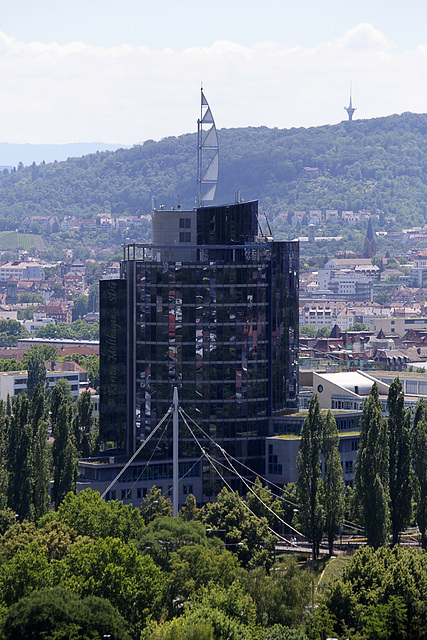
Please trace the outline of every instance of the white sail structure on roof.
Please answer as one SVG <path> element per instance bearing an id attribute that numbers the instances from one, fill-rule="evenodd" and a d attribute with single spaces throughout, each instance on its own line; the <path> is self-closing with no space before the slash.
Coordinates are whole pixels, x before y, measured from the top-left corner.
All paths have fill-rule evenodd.
<path id="1" fill-rule="evenodd" d="M 198 205 L 202 207 L 204 202 L 214 200 L 218 179 L 219 167 L 219 149 L 217 132 L 212 113 L 202 89 L 201 92 L 201 116 L 198 122 L 198 175 L 197 179 L 198 185 Z"/>

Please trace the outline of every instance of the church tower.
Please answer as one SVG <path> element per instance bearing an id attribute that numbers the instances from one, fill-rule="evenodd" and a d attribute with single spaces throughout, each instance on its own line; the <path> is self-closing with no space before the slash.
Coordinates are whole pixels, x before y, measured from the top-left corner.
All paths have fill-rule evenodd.
<path id="1" fill-rule="evenodd" d="M 376 244 L 372 226 L 372 222 L 371 217 L 369 217 L 367 231 L 364 244 L 364 258 L 372 258 L 376 253 Z"/>

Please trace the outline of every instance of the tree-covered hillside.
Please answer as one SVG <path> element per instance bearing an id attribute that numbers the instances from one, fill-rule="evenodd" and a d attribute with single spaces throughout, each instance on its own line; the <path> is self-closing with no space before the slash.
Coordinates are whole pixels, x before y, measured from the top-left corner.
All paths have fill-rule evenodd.
<path id="1" fill-rule="evenodd" d="M 427 114 L 404 114 L 369 120 L 357 120 L 330 126 L 284 130 L 263 127 L 220 130 L 220 177 L 216 202 L 233 202 L 237 190 L 244 199 L 259 198 L 262 207 L 273 215 L 280 212 L 308 209 L 378 209 L 395 216 L 399 225 L 420 224 L 426 221 L 427 184 Z M 108 151 L 56 163 L 19 167 L 11 172 L 5 171 L 0 176 L 0 227 L 10 228 L 26 215 L 75 215 L 81 218 L 89 218 L 109 210 L 113 215 L 150 213 L 153 199 L 156 205 L 175 206 L 179 201 L 185 208 L 194 206 L 196 191 L 196 134 L 187 134 L 112 152 Z"/>

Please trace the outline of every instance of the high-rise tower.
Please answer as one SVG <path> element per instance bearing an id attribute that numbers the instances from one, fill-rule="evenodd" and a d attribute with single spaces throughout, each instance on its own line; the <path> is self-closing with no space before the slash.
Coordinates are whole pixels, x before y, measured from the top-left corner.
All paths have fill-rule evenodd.
<path id="1" fill-rule="evenodd" d="M 349 106 L 344 108 L 347 112 L 349 121 L 352 121 L 353 119 L 353 115 L 356 109 L 356 108 L 352 106 L 352 94 L 351 85 L 350 87 L 350 95 Z"/>
<path id="2" fill-rule="evenodd" d="M 258 203 L 254 201 L 215 206 L 205 204 L 213 187 L 209 166 L 217 166 L 217 150 L 211 149 L 213 155 L 199 183 L 201 207 L 186 211 L 181 209 L 152 211 L 153 245 L 134 244 L 125 246 L 120 279 L 100 281 L 100 437 L 112 466 L 117 465 L 117 455 L 127 459 L 147 440 L 172 403 L 174 387 L 178 388 L 180 407 L 203 430 L 197 433 L 204 449 L 221 464 L 226 452 L 242 463 L 239 471 L 251 478 L 265 474 L 266 438 L 272 429 L 271 416 L 298 409 L 298 289 L 299 247 L 297 242 L 273 242 L 270 237 L 258 238 Z M 170 487 L 172 460 L 172 427 L 167 424 L 160 442 L 153 438 L 123 475 L 118 486 L 125 498 L 134 485 L 142 497 L 152 483 L 164 489 Z M 191 485 L 182 480 L 178 503 L 183 504 L 189 486 L 199 503 L 210 500 L 223 486 L 217 470 L 200 458 L 200 450 L 181 424 L 179 460 L 180 478 L 190 478 Z M 101 483 L 114 476 L 106 465 L 93 466 L 90 471 Z M 233 489 L 241 489 L 240 481 L 228 474 L 227 480 Z M 222 447 L 222 452 L 213 445 L 211 439 Z"/>
<path id="3" fill-rule="evenodd" d="M 177 241 L 169 245 L 131 245 L 126 247 L 119 280 L 105 280 L 100 282 L 101 304 L 100 369 L 101 374 L 100 433 L 102 442 L 115 442 L 116 453 L 132 455 L 170 407 L 174 387 L 178 388 L 181 406 L 221 447 L 252 470 L 245 474 L 254 476 L 265 473 L 265 438 L 269 433 L 269 418 L 278 412 L 298 409 L 298 243 L 262 241 L 256 238 L 257 220 L 257 201 L 231 205 L 203 207 L 195 211 L 195 229 L 187 223 L 193 212 L 156 210 L 153 220 L 171 228 L 176 223 Z M 194 477 L 194 490 L 200 503 L 218 491 L 218 478 L 211 467 L 199 468 L 199 484 Z M 168 430 L 161 445 L 152 448 L 149 454 L 153 463 L 168 464 L 171 458 L 172 437 Z M 181 439 L 180 462 L 187 467 L 195 462 L 196 449 L 187 436 Z M 178 243 L 181 226 L 197 240 L 197 244 Z M 240 484 L 229 477 L 230 485 L 238 490 Z M 202 437 L 205 447 L 210 443 Z"/>

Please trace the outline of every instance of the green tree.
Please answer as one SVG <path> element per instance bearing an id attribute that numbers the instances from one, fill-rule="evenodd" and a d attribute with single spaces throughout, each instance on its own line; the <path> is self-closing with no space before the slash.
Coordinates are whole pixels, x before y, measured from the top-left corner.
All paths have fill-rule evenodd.
<path id="1" fill-rule="evenodd" d="M 34 345 L 27 351 L 25 362 L 28 371 L 27 382 L 27 393 L 29 398 L 32 398 L 38 384 L 41 384 L 44 388 L 46 380 L 46 364 L 44 352 L 39 345 Z"/>
<path id="2" fill-rule="evenodd" d="M 427 528 L 427 407 L 422 400 L 418 403 L 414 419 L 412 434 L 412 454 L 414 478 L 415 511 L 416 519 L 421 535 L 421 540 L 422 548 L 427 550 L 427 538 L 426 534 Z"/>
<path id="3" fill-rule="evenodd" d="M 99 281 L 91 284 L 89 291 L 88 300 L 88 312 L 99 312 Z"/>
<path id="4" fill-rule="evenodd" d="M 251 514 L 244 502 L 237 492 L 230 492 L 224 487 L 217 497 L 216 501 L 208 504 L 206 508 L 205 522 L 208 532 L 222 539 L 227 548 L 237 555 L 243 566 L 271 565 L 276 538 L 268 531 L 268 524 L 265 518 L 259 518 Z"/>
<path id="5" fill-rule="evenodd" d="M 50 397 L 50 416 L 54 437 L 55 435 L 55 431 L 58 415 L 59 408 L 65 399 L 68 403 L 72 403 L 73 399 L 72 393 L 71 386 L 68 380 L 63 379 L 59 379 L 55 384 L 51 392 Z"/>
<path id="6" fill-rule="evenodd" d="M 331 411 L 329 410 L 324 421 L 322 440 L 322 452 L 324 456 L 324 475 L 323 486 L 324 492 L 323 501 L 325 513 L 325 530 L 328 537 L 329 555 L 333 554 L 333 545 L 334 539 L 344 519 L 344 496 L 345 488 L 342 473 L 342 469 L 340 456 L 338 448 L 339 442 L 339 435 L 335 419 Z"/>
<path id="7" fill-rule="evenodd" d="M 91 595 L 107 599 L 134 628 L 135 634 L 143 628 L 149 616 L 156 618 L 160 614 L 159 606 L 164 586 L 164 578 L 160 570 L 149 556 L 138 554 L 134 545 L 130 543 L 125 543 L 117 538 L 102 538 L 92 541 L 84 541 L 75 544 L 57 569 L 61 585 L 83 597 Z"/>
<path id="8" fill-rule="evenodd" d="M 59 405 L 56 424 L 54 430 L 54 442 L 52 448 L 53 482 L 52 491 L 52 498 L 56 510 L 68 492 L 75 492 L 77 473 L 77 454 L 72 433 L 72 410 L 70 405 L 66 398 L 63 398 L 61 404 Z"/>
<path id="9" fill-rule="evenodd" d="M 348 331 L 369 331 L 369 326 L 361 322 L 357 322 L 349 328 Z"/>
<path id="10" fill-rule="evenodd" d="M 57 520 L 74 529 L 80 536 L 87 536 L 95 539 L 109 537 L 119 537 L 124 543 L 137 538 L 141 529 L 146 528 L 139 510 L 129 505 L 125 505 L 120 501 L 111 501 L 107 502 L 101 498 L 99 493 L 88 488 L 76 494 L 71 492 L 67 494 L 55 513 L 50 513 L 47 517 Z"/>
<path id="11" fill-rule="evenodd" d="M 204 587 L 210 584 L 214 584 L 226 587 L 230 586 L 236 578 L 238 571 L 238 561 L 236 555 L 227 550 L 210 548 L 206 544 L 206 539 L 203 544 L 195 543 L 184 544 L 171 554 L 164 605 L 169 611 L 170 616 L 179 613 L 183 606 L 187 602 Z"/>
<path id="12" fill-rule="evenodd" d="M 3 640 L 27 640 L 39 638 L 46 640 L 64 640 L 81 638 L 87 640 L 97 640 L 108 637 L 112 640 L 130 640 L 132 636 L 128 632 L 128 626 L 124 619 L 108 601 L 102 598 L 91 596 L 82 598 L 75 594 L 60 587 L 36 591 L 21 599 L 10 607 L 5 616 L 1 626 L 1 633 Z"/>
<path id="13" fill-rule="evenodd" d="M 141 640 L 215 640 L 213 625 L 209 622 L 187 620 L 185 616 L 168 621 L 160 625 L 156 621 L 151 621 L 149 625 L 144 629 L 141 636 Z"/>
<path id="14" fill-rule="evenodd" d="M 79 397 L 77 401 L 77 411 L 73 423 L 76 446 L 82 458 L 90 457 L 94 453 L 96 445 L 96 434 L 94 433 L 93 404 L 91 400 L 91 395 L 90 391 L 86 390 Z"/>
<path id="15" fill-rule="evenodd" d="M 162 490 L 153 485 L 148 493 L 144 498 L 141 504 L 141 513 L 146 524 L 159 517 L 166 516 L 172 516 L 172 504 L 170 499 L 162 495 Z"/>
<path id="16" fill-rule="evenodd" d="M 364 404 L 360 423 L 361 427 L 359 448 L 355 474 L 355 491 L 357 502 L 360 508 L 360 514 L 367 538 L 367 543 L 375 549 L 385 544 L 388 538 L 389 526 L 389 451 L 387 432 L 387 422 L 382 415 L 382 407 L 377 386 L 374 382 L 370 393 Z"/>
<path id="17" fill-rule="evenodd" d="M 390 514 L 392 538 L 392 545 L 399 543 L 400 533 L 409 522 L 411 514 L 411 457 L 410 434 L 410 412 L 404 408 L 404 395 L 400 379 L 396 378 L 390 386 L 387 402 L 388 410 L 389 472 Z"/>
<path id="18" fill-rule="evenodd" d="M 47 324 L 37 330 L 35 335 L 40 338 L 57 338 L 89 340 L 96 340 L 99 336 L 99 327 L 98 323 L 88 324 L 83 319 L 79 319 L 70 323 Z"/>
<path id="19" fill-rule="evenodd" d="M 80 295 L 74 302 L 74 305 L 72 311 L 72 320 L 75 321 L 84 316 L 88 311 L 88 296 L 84 295 Z"/>
<path id="20" fill-rule="evenodd" d="M 324 521 L 324 515 L 321 503 L 321 467 L 320 454 L 323 423 L 318 396 L 314 394 L 310 401 L 308 415 L 301 430 L 301 437 L 297 460 L 298 479 L 297 484 L 297 496 L 299 508 L 298 519 L 302 531 L 312 545 L 313 558 L 317 557 L 322 536 Z"/>
<path id="21" fill-rule="evenodd" d="M 42 345 L 34 345 L 38 347 L 38 351 L 43 354 L 44 362 L 52 361 L 56 361 L 58 357 L 56 346 L 44 344 Z M 33 347 L 31 347 L 24 355 L 22 359 L 22 363 L 28 368 L 28 360 L 31 355 Z"/>
<path id="22" fill-rule="evenodd" d="M 50 483 L 49 464 L 49 459 L 47 445 L 47 416 L 45 391 L 41 384 L 37 384 L 30 406 L 30 415 L 32 431 L 33 445 L 33 465 L 34 483 L 33 492 L 34 516 L 37 521 L 40 518 L 47 512 L 49 501 L 49 487 Z"/>
<path id="23" fill-rule="evenodd" d="M 17 550 L 10 560 L 2 565 L 2 570 L 0 574 L 0 585 L 1 601 L 2 605 L 8 607 L 15 603 L 20 599 L 29 595 L 34 591 L 52 586 L 53 580 L 52 566 L 49 563 L 45 551 L 35 542 L 31 542 Z"/>
<path id="24" fill-rule="evenodd" d="M 4 401 L 0 401 L 0 513 L 3 513 L 7 507 L 8 501 L 8 487 L 9 483 L 8 460 L 8 447 L 9 425 L 9 419 L 6 413 L 6 405 Z"/>
<path id="25" fill-rule="evenodd" d="M 27 337 L 29 334 L 23 325 L 19 321 L 15 320 L 6 320 L 2 319 L 4 320 L 0 320 L 0 346 L 5 347 L 16 347 L 18 339 L 19 338 Z"/>
<path id="26" fill-rule="evenodd" d="M 392 549 L 385 547 L 375 550 L 370 546 L 359 549 L 346 567 L 341 577 L 331 583 L 325 598 L 326 607 L 335 620 L 335 634 L 341 637 L 349 637 L 348 629 L 353 628 L 352 637 L 379 638 L 386 640 L 402 640 L 406 638 L 425 638 L 425 600 L 427 573 L 427 554 L 420 554 L 416 549 L 406 550 L 396 546 Z"/>
<path id="27" fill-rule="evenodd" d="M 32 428 L 29 422 L 29 402 L 26 395 L 19 395 L 13 407 L 8 447 L 9 493 L 9 507 L 17 513 L 20 519 L 33 519 L 34 515 L 33 493 L 34 487 L 33 458 L 33 437 Z"/>
<path id="28" fill-rule="evenodd" d="M 44 304 L 44 299 L 42 294 L 35 293 L 31 292 L 24 292 L 18 296 L 18 300 L 20 304 L 30 304 L 28 303 L 37 304 Z"/>
<path id="29" fill-rule="evenodd" d="M 303 622 L 305 610 L 309 602 L 311 591 L 311 582 L 309 572 L 300 568 L 294 559 L 287 558 L 280 566 L 280 570 L 268 573 L 262 568 L 257 568 L 246 573 L 242 578 L 247 591 L 254 601 L 256 607 L 257 623 L 263 627 L 269 627 L 278 624 L 288 627 L 294 627 L 299 625 Z"/>
<path id="30" fill-rule="evenodd" d="M 0 359 L 0 371 L 4 372 L 9 371 L 18 371 L 26 369 L 22 362 L 18 362 L 17 360 L 13 359 Z"/>
<path id="31" fill-rule="evenodd" d="M 315 338 L 317 335 L 317 330 L 313 327 L 309 325 L 304 325 L 300 327 L 299 331 L 300 335 L 302 335 L 307 336 L 311 338 Z"/>
<path id="32" fill-rule="evenodd" d="M 187 522 L 181 518 L 174 518 L 170 516 L 161 516 L 149 522 L 147 526 L 139 530 L 135 543 L 142 553 L 149 553 L 159 567 L 167 569 L 169 565 L 171 554 L 183 545 L 208 545 L 205 527 L 202 523 L 193 521 Z"/>
<path id="33" fill-rule="evenodd" d="M 328 338 L 331 332 L 330 328 L 329 328 L 325 326 L 320 328 L 319 328 L 316 333 L 316 337 L 321 338 Z"/>
<path id="34" fill-rule="evenodd" d="M 202 510 L 197 508 L 197 503 L 194 494 L 189 494 L 186 499 L 185 505 L 181 509 L 178 514 L 183 520 L 188 522 L 191 521 L 201 520 L 202 516 Z"/>
<path id="35" fill-rule="evenodd" d="M 40 520 L 36 523 L 25 520 L 22 522 L 16 522 L 16 518 L 13 516 L 13 523 L 4 533 L 0 541 L 0 553 L 1 563 L 5 564 L 12 561 L 18 551 L 24 550 L 31 545 L 34 544 L 44 552 L 47 561 L 58 560 L 62 560 L 68 553 L 72 545 L 80 538 L 73 529 L 62 523 L 53 519 L 46 519 Z"/>

